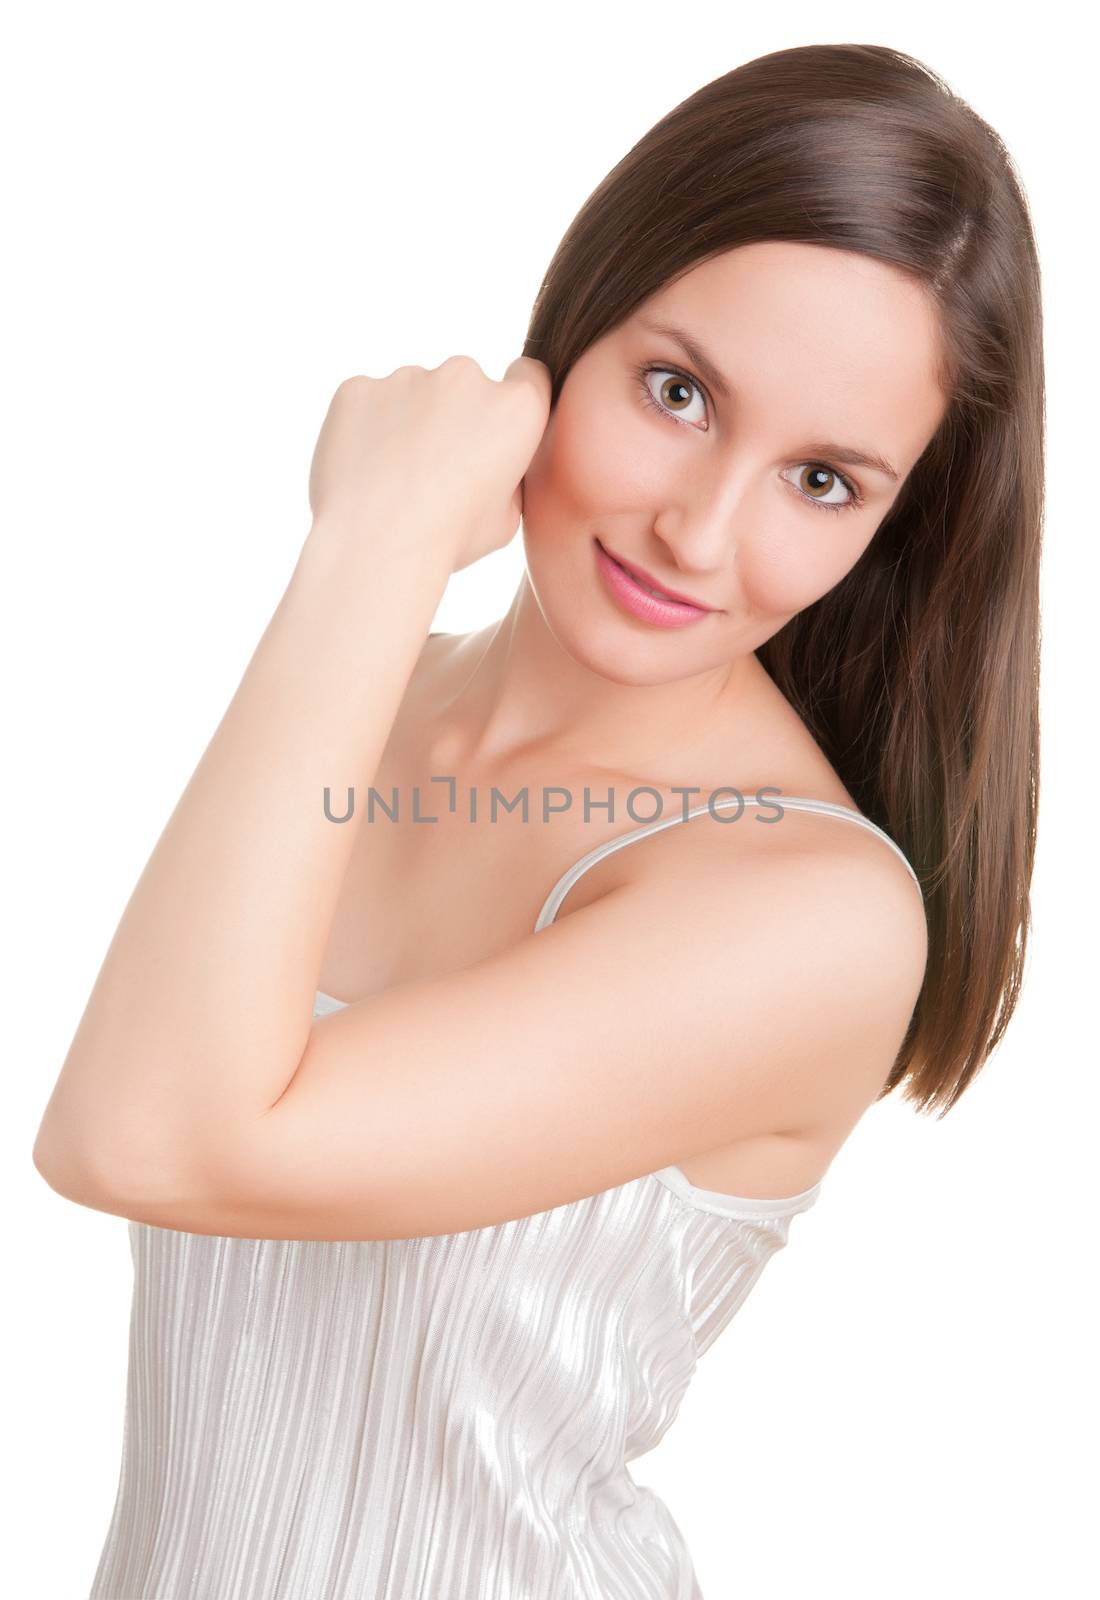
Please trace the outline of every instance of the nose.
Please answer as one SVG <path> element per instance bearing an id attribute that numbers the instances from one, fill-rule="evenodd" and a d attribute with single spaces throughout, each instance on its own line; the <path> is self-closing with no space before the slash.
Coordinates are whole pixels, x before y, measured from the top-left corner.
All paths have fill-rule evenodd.
<path id="1" fill-rule="evenodd" d="M 745 535 L 743 522 L 748 510 L 749 488 L 747 467 L 728 464 L 715 473 L 695 472 L 667 496 L 654 523 L 654 531 L 670 550 L 680 571 L 698 577 L 729 571 L 736 560 L 739 544 Z"/>

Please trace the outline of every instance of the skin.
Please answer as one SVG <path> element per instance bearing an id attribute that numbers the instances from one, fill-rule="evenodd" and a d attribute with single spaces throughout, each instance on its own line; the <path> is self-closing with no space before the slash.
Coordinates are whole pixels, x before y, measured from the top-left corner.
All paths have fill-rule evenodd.
<path id="1" fill-rule="evenodd" d="M 673 827 L 602 862 L 578 884 L 554 926 L 534 935 L 532 910 L 568 863 L 625 826 L 481 829 L 458 820 L 388 833 L 318 819 L 318 772 L 365 791 L 449 771 L 465 784 L 570 783 L 737 784 L 850 803 L 834 774 L 751 652 L 857 562 L 941 417 L 935 321 L 926 299 L 896 271 L 862 258 L 805 246 L 765 245 L 728 253 L 691 271 L 583 355 L 548 418 L 539 411 L 540 364 L 497 386 L 465 359 L 339 392 L 314 463 L 311 531 L 283 599 L 126 908 L 43 1121 L 34 1159 L 53 1188 L 84 1205 L 184 1231 L 272 1238 L 409 1238 L 476 1228 L 564 1204 L 675 1163 L 697 1184 L 764 1196 L 808 1187 L 883 1083 L 917 1000 L 926 958 L 923 904 L 902 864 L 868 831 L 790 812 L 780 828 Z M 483 551 L 506 541 L 523 464 L 522 502 L 528 571 L 505 618 L 478 634 L 423 643 L 450 574 L 478 554 L 477 495 L 494 484 Z M 718 609 L 686 630 L 654 630 L 616 608 L 596 580 L 592 539 L 598 531 L 616 553 Z M 736 400 L 692 398 L 685 422 L 646 407 L 631 368 L 644 361 L 701 377 L 670 341 L 639 326 L 655 315 L 686 326 L 736 388 Z M 800 499 L 819 460 L 805 445 L 823 435 L 885 454 L 899 470 L 897 484 L 851 468 L 866 504 L 833 516 Z M 741 1164 L 721 1183 L 705 1163 L 727 1150 L 765 1152 L 750 1188 Z M 333 1016 L 306 1021 L 316 987 L 352 1001 Z M 428 500 L 460 508 L 453 537 Z"/>
<path id="2" fill-rule="evenodd" d="M 740 248 L 697 266 L 585 352 L 569 372 L 524 482 L 525 574 L 506 618 L 478 638 L 475 679 L 450 705 L 432 754 L 486 764 L 535 737 L 546 755 L 585 752 L 592 764 L 630 773 L 651 772 L 655 750 L 702 757 L 769 692 L 753 651 L 795 615 L 830 590 L 858 561 L 942 419 L 945 400 L 934 378 L 939 339 L 934 310 L 923 292 L 896 270 L 853 253 L 771 241 Z M 664 631 L 629 617 L 609 600 L 595 574 L 592 538 L 599 533 L 607 546 L 669 586 L 720 610 L 688 628 Z M 700 378 L 675 341 L 644 331 L 653 319 L 687 328 L 736 390 L 733 401 L 696 393 L 668 420 L 646 405 L 632 368 L 662 362 Z M 864 505 L 831 513 L 798 498 L 807 483 L 805 443 L 822 437 L 869 447 L 899 470 L 897 484 L 868 469 L 839 467 L 860 487 Z M 816 497 L 843 502 L 847 491 L 831 480 Z M 668 401 L 667 372 L 648 378 L 653 392 Z"/>

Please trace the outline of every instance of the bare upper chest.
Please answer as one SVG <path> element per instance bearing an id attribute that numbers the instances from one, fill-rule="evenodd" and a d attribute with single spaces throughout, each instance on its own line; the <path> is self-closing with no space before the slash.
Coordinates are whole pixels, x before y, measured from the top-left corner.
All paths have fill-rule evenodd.
<path id="1" fill-rule="evenodd" d="M 484 959 L 530 934 L 551 887 L 595 843 L 559 818 L 545 826 L 517 822 L 473 824 L 449 815 L 431 822 L 365 825 L 336 912 L 319 988 L 338 999 L 357 1000 L 413 979 L 434 977 Z M 794 1138 L 789 1131 L 728 1144 L 682 1161 L 679 1169 L 695 1187 L 744 1198 L 774 1198 L 801 1193 L 820 1180 L 854 1124 L 848 1115 L 829 1127 L 817 1126 Z M 709 819 L 700 817 L 657 833 L 599 860 L 570 887 L 557 919 L 575 913 L 639 871 L 655 871 L 655 851 L 662 850 L 661 870 L 673 872 L 672 849 L 695 848 Z M 601 839 L 638 825 L 628 821 L 626 827 L 601 825 Z M 787 1128 L 798 1125 L 798 1108 L 792 1106 Z M 637 865 L 647 852 L 651 861 Z"/>
<path id="2" fill-rule="evenodd" d="M 658 817 L 681 819 L 684 796 L 656 783 L 661 802 L 623 775 L 568 770 L 534 761 L 486 776 L 459 770 L 439 773 L 425 757 L 418 738 L 415 697 L 408 697 L 373 783 L 376 798 L 356 796 L 359 827 L 322 964 L 319 989 L 340 999 L 354 1001 L 414 979 L 429 979 L 488 958 L 531 934 L 548 894 L 568 868 L 597 847 Z M 847 1125 L 798 1139 L 785 1135 L 725 1147 L 683 1164 L 685 1175 L 695 1185 L 745 1197 L 796 1194 L 816 1182 L 849 1130 Z M 750 809 L 733 826 L 702 815 L 654 832 L 600 858 L 572 884 L 556 918 L 572 915 L 618 885 L 645 873 L 674 873 L 687 852 L 743 849 L 756 814 Z M 687 803 L 697 807 L 713 789 L 733 785 L 750 797 L 758 785 L 778 785 L 784 792 L 852 804 L 826 763 L 817 764 L 805 749 L 788 748 L 766 768 L 743 756 L 744 783 L 716 769 L 675 780 L 700 790 Z"/>
<path id="3" fill-rule="evenodd" d="M 543 795 L 553 787 L 553 804 L 561 805 L 562 773 L 521 772 L 500 789 L 507 804 L 494 802 L 492 787 L 469 774 L 447 774 L 447 784 L 431 783 L 413 759 L 386 760 L 375 779 L 376 803 L 361 818 L 355 848 L 341 891 L 322 968 L 322 989 L 341 998 L 358 999 L 406 981 L 437 976 L 492 956 L 531 934 L 550 890 L 565 871 L 595 846 L 640 824 L 622 809 L 626 791 L 618 791 L 616 820 L 597 814 L 586 821 L 581 813 L 580 779 L 576 814 L 543 814 Z M 598 862 L 577 880 L 557 916 L 566 917 L 609 890 L 632 866 L 624 849 Z M 678 815 L 678 808 L 666 808 L 661 815 Z"/>

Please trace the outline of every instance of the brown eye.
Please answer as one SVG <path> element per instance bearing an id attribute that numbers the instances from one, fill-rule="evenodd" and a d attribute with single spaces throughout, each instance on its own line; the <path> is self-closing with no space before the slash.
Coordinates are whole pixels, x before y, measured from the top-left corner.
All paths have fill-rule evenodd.
<path id="1" fill-rule="evenodd" d="M 691 398 L 690 385 L 678 377 L 672 377 L 660 384 L 659 391 L 661 400 L 672 409 L 677 410 L 689 403 Z"/>
<path id="2" fill-rule="evenodd" d="M 703 391 L 697 383 L 672 369 L 650 367 L 640 369 L 639 376 L 644 397 L 659 413 L 676 419 L 685 418 L 692 425 L 705 419 L 705 407 L 693 417 L 689 415 L 691 405 L 696 402 L 703 403 Z M 652 382 L 653 378 L 661 378 L 659 383 Z"/>
<path id="3" fill-rule="evenodd" d="M 799 487 L 815 499 L 824 498 L 833 483 L 840 481 L 832 470 L 825 467 L 811 464 L 804 467 L 800 477 Z"/>
<path id="4" fill-rule="evenodd" d="M 862 497 L 854 484 L 840 473 L 824 464 L 809 462 L 799 464 L 797 482 L 786 480 L 804 500 L 815 508 L 836 513 L 846 509 L 856 509 L 862 502 Z M 839 499 L 826 499 L 825 495 L 832 495 L 839 488 L 843 497 Z"/>

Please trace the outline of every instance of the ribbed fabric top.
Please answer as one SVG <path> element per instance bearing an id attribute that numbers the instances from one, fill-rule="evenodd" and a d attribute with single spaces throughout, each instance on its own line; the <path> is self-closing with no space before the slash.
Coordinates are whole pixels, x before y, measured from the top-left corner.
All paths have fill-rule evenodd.
<path id="1" fill-rule="evenodd" d="M 208 1236 L 128 1223 L 134 1278 L 121 1466 L 114 1513 L 88 1600 L 702 1600 L 688 1547 L 664 1502 L 632 1478 L 628 1464 L 656 1446 L 675 1416 L 699 1359 L 735 1315 L 772 1255 L 786 1244 L 791 1218 L 814 1204 L 821 1184 L 790 1197 L 751 1200 L 693 1187 L 675 1166 L 592 1196 L 497 1226 L 410 1240 L 290 1241 Z M 540 911 L 536 931 L 552 922 L 568 889 L 596 860 L 634 840 L 702 813 L 703 806 L 606 841 L 563 873 Z M 780 804 L 839 816 L 886 834 L 856 812 L 819 801 L 784 798 Z M 315 1017 L 345 1003 L 317 992 Z"/>

